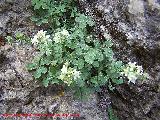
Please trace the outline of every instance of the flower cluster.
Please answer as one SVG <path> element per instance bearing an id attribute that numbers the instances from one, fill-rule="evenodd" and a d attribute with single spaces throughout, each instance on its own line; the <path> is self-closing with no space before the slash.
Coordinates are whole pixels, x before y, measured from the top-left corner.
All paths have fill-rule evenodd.
<path id="1" fill-rule="evenodd" d="M 133 63 L 129 62 L 127 66 L 121 74 L 126 76 L 129 80 L 128 83 L 132 82 L 132 83 L 136 84 L 135 83 L 138 78 L 144 78 L 142 77 L 147 78 L 148 76 L 148 74 L 146 73 L 144 73 L 142 66 L 140 66 L 136 65 L 136 62 Z"/>
<path id="2" fill-rule="evenodd" d="M 60 43 L 64 41 L 68 36 L 69 38 L 69 32 L 67 30 L 63 29 L 62 31 L 58 32 L 56 32 L 53 39 L 55 42 L 56 43 Z"/>
<path id="3" fill-rule="evenodd" d="M 79 77 L 80 79 L 80 73 L 81 75 L 80 71 L 77 71 L 77 70 L 67 66 L 69 66 L 69 63 L 68 62 L 64 64 L 61 70 L 61 75 L 59 76 L 59 80 L 60 79 L 69 86 L 70 86 L 70 85 L 73 81 L 74 80 L 78 79 Z"/>
<path id="4" fill-rule="evenodd" d="M 34 36 L 32 40 L 31 39 L 32 44 L 36 44 L 35 45 L 41 42 L 44 42 L 51 41 L 50 36 L 51 35 L 46 35 L 46 32 L 48 31 L 39 30 L 41 31 L 37 31 L 39 32 Z"/>

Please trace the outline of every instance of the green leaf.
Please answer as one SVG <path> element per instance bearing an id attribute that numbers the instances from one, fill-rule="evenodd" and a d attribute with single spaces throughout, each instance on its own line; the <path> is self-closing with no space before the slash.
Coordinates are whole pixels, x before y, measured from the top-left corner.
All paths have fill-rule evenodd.
<path id="1" fill-rule="evenodd" d="M 43 18 L 41 22 L 44 23 L 48 23 L 48 19 L 46 17 L 44 20 Z"/>
<path id="2" fill-rule="evenodd" d="M 94 61 L 93 64 L 94 67 L 99 67 L 99 62 L 98 61 Z"/>
<path id="3" fill-rule="evenodd" d="M 99 85 L 98 82 L 98 77 L 96 76 L 97 77 L 92 77 L 90 82 L 94 85 L 94 87 L 98 86 Z"/>
<path id="4" fill-rule="evenodd" d="M 49 75 L 53 77 L 56 77 L 57 70 L 58 68 L 54 66 L 50 66 L 49 69 Z"/>
<path id="5" fill-rule="evenodd" d="M 43 67 L 40 67 L 35 71 L 34 76 L 36 79 L 40 78 L 43 73 L 44 75 L 47 71 L 47 68 L 42 66 Z"/>
<path id="6" fill-rule="evenodd" d="M 17 32 L 15 35 L 16 39 L 24 39 L 24 34 L 20 32 Z"/>
<path id="7" fill-rule="evenodd" d="M 82 59 L 78 59 L 78 69 L 82 69 L 84 66 L 84 60 Z"/>
<path id="8" fill-rule="evenodd" d="M 99 62 L 102 61 L 103 61 L 104 57 L 101 51 L 99 51 L 98 55 L 97 53 L 97 58 Z"/>
<path id="9" fill-rule="evenodd" d="M 115 88 L 116 87 L 112 87 L 114 86 L 109 82 L 108 86 L 109 90 L 113 91 Z"/>
<path id="10" fill-rule="evenodd" d="M 104 43 L 105 47 L 109 47 L 108 48 L 112 47 L 113 44 L 112 41 L 108 40 L 107 39 Z"/>
<path id="11" fill-rule="evenodd" d="M 78 47 L 78 48 L 75 49 L 76 54 L 78 55 L 82 55 L 82 49 Z"/>
<path id="12" fill-rule="evenodd" d="M 34 5 L 40 1 L 38 0 L 32 0 L 31 3 L 32 1 L 32 5 Z"/>
<path id="13" fill-rule="evenodd" d="M 86 16 L 83 14 L 79 14 L 79 16 L 75 18 L 75 21 L 79 24 L 79 28 L 83 29 L 84 28 L 87 26 L 87 22 L 86 24 L 87 20 L 87 16 Z"/>
<path id="14" fill-rule="evenodd" d="M 34 16 L 33 15 L 30 19 L 32 20 L 30 21 L 36 22 L 40 19 Z"/>
<path id="15" fill-rule="evenodd" d="M 94 39 L 94 45 L 96 48 L 100 48 L 101 46 L 100 42 L 98 42 L 100 41 L 96 39 L 95 41 Z"/>
<path id="16" fill-rule="evenodd" d="M 84 37 L 84 32 L 80 29 L 78 29 L 73 32 L 73 37 L 78 38 L 76 37 L 80 37 L 82 40 Z M 76 27 L 77 27 L 77 26 L 76 25 Z"/>
<path id="17" fill-rule="evenodd" d="M 43 10 L 44 9 L 48 9 L 49 6 L 45 3 L 43 4 L 42 5 Z"/>
<path id="18" fill-rule="evenodd" d="M 26 64 L 28 65 L 26 66 L 28 70 L 33 70 L 39 67 L 38 66 L 36 63 L 28 63 L 30 64 Z"/>
<path id="19" fill-rule="evenodd" d="M 112 49 L 108 48 L 104 48 L 104 53 L 106 56 L 107 57 L 112 60 L 113 60 L 113 53 Z"/>
<path id="20" fill-rule="evenodd" d="M 54 78 L 51 80 L 51 84 L 59 84 L 60 81 L 58 79 Z"/>
<path id="21" fill-rule="evenodd" d="M 43 54 L 38 54 L 40 55 L 35 56 L 33 60 L 32 61 L 32 62 L 37 64 L 38 66 L 41 59 L 43 56 Z"/>
<path id="22" fill-rule="evenodd" d="M 122 84 L 124 83 L 124 80 L 122 79 L 118 79 L 118 82 L 115 84 L 119 84 L 117 85 Z"/>
<path id="23" fill-rule="evenodd" d="M 75 17 L 76 11 L 77 13 L 77 8 L 75 6 L 72 10 L 71 15 L 71 17 Z"/>
<path id="24" fill-rule="evenodd" d="M 100 86 L 97 86 L 92 89 L 97 92 L 101 92 L 101 90 Z"/>
<path id="25" fill-rule="evenodd" d="M 116 69 L 121 69 L 122 65 L 123 67 L 122 61 L 114 61 L 116 62 L 113 61 L 112 63 Z"/>
<path id="26" fill-rule="evenodd" d="M 76 91 L 74 93 L 74 98 L 81 100 L 82 100 L 82 94 L 81 89 L 77 87 Z"/>
<path id="27" fill-rule="evenodd" d="M 88 99 L 90 94 L 93 92 L 90 88 L 84 87 L 77 87 L 76 92 L 75 90 L 74 97 L 75 95 L 76 99 L 80 99 L 80 100 L 84 101 Z"/>
<path id="28" fill-rule="evenodd" d="M 123 79 L 115 79 L 117 78 L 113 79 L 112 78 L 112 82 L 118 85 L 123 83 Z"/>
<path id="29" fill-rule="evenodd" d="M 56 25 L 59 26 L 61 24 L 57 18 L 56 21 Z"/>
<path id="30" fill-rule="evenodd" d="M 110 108 L 109 106 L 108 111 L 109 120 L 118 120 L 117 116 L 113 113 L 113 110 L 111 106 Z"/>
<path id="31" fill-rule="evenodd" d="M 34 78 L 37 79 L 41 77 L 41 72 L 38 70 L 37 69 L 34 73 Z"/>
<path id="32" fill-rule="evenodd" d="M 10 36 L 9 36 L 5 37 L 5 38 L 9 44 L 12 44 L 13 42 L 13 38 Z"/>
<path id="33" fill-rule="evenodd" d="M 77 79 L 76 82 L 79 87 L 83 87 L 85 85 L 85 81 L 82 79 Z"/>
<path id="34" fill-rule="evenodd" d="M 81 49 L 85 50 L 85 51 L 89 50 L 90 47 L 86 44 L 85 43 L 81 43 L 80 45 Z"/>
<path id="35" fill-rule="evenodd" d="M 79 28 L 84 29 L 87 25 L 88 23 L 89 26 L 93 26 L 94 24 L 93 20 L 89 17 L 84 15 L 85 14 L 79 14 L 78 17 L 75 18 L 75 21 L 79 24 Z"/>
<path id="36" fill-rule="evenodd" d="M 96 58 L 97 52 L 96 50 L 92 48 L 93 49 L 91 49 L 85 54 L 84 58 L 87 63 L 92 64 Z"/>
<path id="37" fill-rule="evenodd" d="M 46 77 L 44 80 L 43 78 L 42 84 L 46 87 L 48 87 L 49 81 L 48 77 L 47 79 Z"/>
<path id="38" fill-rule="evenodd" d="M 108 79 L 110 79 L 106 76 L 105 76 L 100 72 L 98 76 L 98 82 L 100 86 L 102 85 L 106 85 L 104 84 L 108 83 Z"/>
<path id="39" fill-rule="evenodd" d="M 66 12 L 65 5 L 60 5 L 59 8 L 61 11 L 62 12 Z"/>
<path id="40" fill-rule="evenodd" d="M 86 79 L 90 78 L 90 74 L 91 76 L 90 71 L 90 67 L 85 67 L 81 70 L 82 74 L 82 77 L 81 75 L 82 79 L 86 80 Z"/>
<path id="41" fill-rule="evenodd" d="M 74 65 L 78 67 L 78 69 L 82 69 L 84 66 L 84 60 L 79 58 L 78 60 L 74 59 L 73 62 Z"/>
<path id="42" fill-rule="evenodd" d="M 41 71 L 41 73 L 45 74 L 47 72 L 47 68 L 45 67 L 40 67 Z"/>
<path id="43" fill-rule="evenodd" d="M 50 58 L 45 57 L 41 59 L 40 64 L 41 65 L 49 65 L 51 62 Z"/>
<path id="44" fill-rule="evenodd" d="M 95 24 L 95 23 L 92 19 L 92 18 L 88 16 L 87 23 L 89 26 L 94 26 Z"/>
<path id="45" fill-rule="evenodd" d="M 41 26 L 43 24 L 42 21 L 43 20 L 38 20 L 36 23 L 37 26 Z"/>
<path id="46" fill-rule="evenodd" d="M 40 9 L 41 5 L 42 4 L 38 3 L 36 5 L 35 3 L 34 10 L 39 9 Z"/>

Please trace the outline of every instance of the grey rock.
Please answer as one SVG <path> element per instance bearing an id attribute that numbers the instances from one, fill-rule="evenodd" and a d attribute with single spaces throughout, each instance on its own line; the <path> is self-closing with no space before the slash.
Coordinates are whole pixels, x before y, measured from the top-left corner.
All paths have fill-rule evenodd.
<path id="1" fill-rule="evenodd" d="M 0 34 L 1 34 L 5 31 L 6 25 L 8 22 L 10 18 L 10 17 L 5 14 L 2 14 L 0 17 Z"/>
<path id="2" fill-rule="evenodd" d="M 159 109 L 160 99 L 160 93 L 159 91 L 160 87 L 159 71 L 158 67 L 160 64 L 160 54 L 159 56 L 160 48 L 159 42 L 160 36 L 160 28 L 159 30 L 160 22 L 160 4 L 159 0 L 113 0 L 99 0 L 91 2 L 89 1 L 79 0 L 81 4 L 81 8 L 88 14 L 96 21 L 95 31 L 97 31 L 97 34 L 106 35 L 104 34 L 109 33 L 112 39 L 114 46 L 115 57 L 120 60 L 127 63 L 128 61 L 136 62 L 140 65 L 142 65 L 145 71 L 149 73 L 151 77 L 149 80 L 143 82 L 137 82 L 136 85 L 131 85 L 125 84 L 116 88 L 115 94 L 110 95 L 112 99 L 112 104 L 120 120 L 125 120 L 123 119 L 132 120 L 150 120 L 154 119 L 157 120 L 160 118 L 159 114 L 160 108 Z M 90 10 L 90 12 L 87 11 Z"/>
<path id="3" fill-rule="evenodd" d="M 109 33 L 114 43 L 114 50 L 116 58 L 125 62 L 131 61 L 135 61 L 145 69 L 150 75 L 151 79 L 142 83 L 137 81 L 136 85 L 131 85 L 125 84 L 116 87 L 116 90 L 114 94 L 110 93 L 112 100 L 112 105 L 120 120 L 159 120 L 160 116 L 160 68 L 159 70 L 160 62 L 160 20 L 160 5 L 159 0 L 86 0 L 79 0 L 82 5 L 81 9 L 86 10 L 86 14 L 90 15 L 96 22 L 95 32 L 98 34 L 102 34 Z M 46 88 L 42 86 L 32 78 L 32 76 L 26 69 L 24 65 L 31 61 L 32 57 L 36 55 L 35 50 L 30 46 L 24 46 L 19 43 L 12 46 L 6 45 L 0 48 L 0 107 L 1 113 L 44 113 L 56 111 L 62 113 L 60 112 L 80 113 L 81 117 L 78 119 L 95 120 L 103 119 L 101 111 L 97 108 L 97 100 L 96 95 L 91 95 L 90 101 L 82 102 L 74 100 L 71 93 L 67 93 L 63 96 L 58 96 L 57 93 L 61 89 L 56 86 L 50 86 Z M 33 12 L 29 9 L 31 0 L 0 0 L 0 35 L 5 36 L 8 34 L 14 36 L 17 31 L 22 32 L 30 36 L 40 28 L 36 27 L 29 19 Z M 34 117 L 29 119 L 38 120 L 50 119 L 48 118 L 42 118 Z"/>

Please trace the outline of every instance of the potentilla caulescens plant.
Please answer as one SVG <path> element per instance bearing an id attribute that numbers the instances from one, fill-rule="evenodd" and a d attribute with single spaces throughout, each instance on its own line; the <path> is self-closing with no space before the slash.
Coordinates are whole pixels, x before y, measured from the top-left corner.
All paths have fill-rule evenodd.
<path id="1" fill-rule="evenodd" d="M 109 84 L 109 88 L 113 88 L 116 85 L 124 83 L 122 79 L 123 75 L 129 79 L 128 83 L 132 82 L 134 84 L 137 79 L 141 79 L 146 77 L 144 72 L 141 66 L 138 66 L 134 63 L 129 62 L 129 64 L 125 65 L 120 61 L 116 61 L 113 55 L 114 55 L 112 49 L 111 50 L 112 43 L 110 40 L 106 40 L 104 43 L 100 43 L 100 41 L 96 40 L 93 35 L 86 36 L 83 40 L 79 34 L 75 34 L 77 30 L 70 32 L 65 29 L 61 29 L 51 35 L 46 35 L 47 33 L 42 30 L 40 31 L 33 37 L 32 42 L 39 51 L 39 58 L 34 59 L 33 63 L 29 64 L 28 67 L 29 70 L 35 70 L 34 77 L 37 79 L 42 79 L 43 84 L 47 87 L 49 83 L 54 84 L 65 84 L 71 88 L 79 88 L 89 92 L 94 90 L 98 90 L 100 86 Z M 79 90 L 74 92 L 80 92 Z"/>
<path id="2" fill-rule="evenodd" d="M 111 45 L 112 43 L 108 40 L 103 44 L 102 44 L 97 40 L 92 37 L 85 36 L 84 35 L 85 39 L 80 37 L 83 37 L 78 35 L 77 32 L 77 27 L 74 29 L 76 30 L 69 33 L 66 29 L 59 30 L 53 34 L 49 36 L 45 31 L 40 31 L 34 36 L 32 40 L 32 44 L 39 50 L 39 57 L 36 57 L 33 61 L 33 63 L 29 64 L 28 67 L 29 70 L 35 70 L 34 77 L 37 79 L 42 79 L 44 85 L 46 86 L 50 83 L 54 83 L 61 84 L 63 83 L 69 86 L 76 87 L 74 86 L 81 87 L 88 87 L 93 88 L 93 87 L 97 88 L 101 85 L 107 84 L 108 80 L 118 84 L 122 83 L 122 79 L 119 79 L 120 76 L 119 71 L 122 71 L 122 62 L 113 60 L 113 53 L 111 49 Z M 80 33 L 84 30 L 79 29 Z M 92 40 L 87 40 L 90 38 Z"/>
<path id="3" fill-rule="evenodd" d="M 90 17 L 80 13 L 76 6 L 76 0 L 46 0 L 48 1 L 40 0 L 32 0 L 32 4 L 36 12 L 36 16 L 32 17 L 32 20 L 38 24 L 36 25 L 47 24 L 50 26 L 49 32 L 41 30 L 31 39 L 31 42 L 35 48 L 39 51 L 39 53 L 28 66 L 28 70 L 32 70 L 34 72 L 33 75 L 35 79 L 42 80 L 43 85 L 47 87 L 50 84 L 54 84 L 65 85 L 72 89 L 76 96 L 82 99 L 88 95 L 88 93 L 100 90 L 100 86 L 107 85 L 111 90 L 115 86 L 123 83 L 124 82 L 122 78 L 124 76 L 128 77 L 129 83 L 131 82 L 135 83 L 135 79 L 145 78 L 144 72 L 142 72 L 142 68 L 130 63 L 128 65 L 124 65 L 121 61 L 117 61 L 114 57 L 114 54 L 112 50 L 112 44 L 111 39 L 107 38 L 103 41 L 98 40 L 96 36 L 91 31 L 95 23 Z"/>

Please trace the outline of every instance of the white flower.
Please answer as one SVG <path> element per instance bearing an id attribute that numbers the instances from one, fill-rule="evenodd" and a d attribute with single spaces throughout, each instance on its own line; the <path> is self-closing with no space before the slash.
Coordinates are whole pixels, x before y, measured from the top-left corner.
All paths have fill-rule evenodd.
<path id="1" fill-rule="evenodd" d="M 102 31 L 105 31 L 105 26 L 101 25 L 100 27 Z"/>
<path id="2" fill-rule="evenodd" d="M 123 75 L 123 73 L 126 77 L 127 76 L 129 72 L 129 67 L 127 67 L 127 68 L 123 70 L 124 71 L 120 73 Z"/>
<path id="3" fill-rule="evenodd" d="M 36 44 L 40 41 L 38 41 L 38 37 L 35 35 L 33 39 L 31 39 L 32 44 Z"/>
<path id="4" fill-rule="evenodd" d="M 80 78 L 80 73 L 81 75 L 80 71 L 77 71 L 77 70 L 67 66 L 69 66 L 69 64 L 67 61 L 63 66 L 61 70 L 61 75 L 60 73 L 59 79 L 63 80 L 63 82 L 67 84 L 69 87 L 73 82 L 73 80 L 75 80 L 79 78 Z"/>
<path id="5" fill-rule="evenodd" d="M 127 82 L 130 83 L 131 82 L 135 84 L 135 82 L 137 78 L 134 74 L 129 74 L 128 77 L 129 81 Z"/>
<path id="6" fill-rule="evenodd" d="M 137 79 L 142 77 L 146 77 L 145 73 L 146 75 L 146 73 L 143 72 L 143 70 L 142 66 L 140 66 L 136 65 L 136 62 L 133 63 L 129 62 L 127 66 L 123 71 L 122 73 L 121 71 L 121 75 L 123 75 L 127 77 L 129 81 L 127 82 L 130 83 L 131 82 L 135 84 L 135 83 Z"/>
<path id="7" fill-rule="evenodd" d="M 92 40 L 92 35 L 88 35 L 90 36 L 87 36 L 87 40 L 89 40 L 89 42 L 91 38 Z"/>
<path id="8" fill-rule="evenodd" d="M 45 38 L 46 34 L 45 36 L 46 32 L 47 31 L 39 30 L 41 31 L 38 31 L 37 36 L 40 40 L 40 38 Z"/>
<path id="9" fill-rule="evenodd" d="M 59 77 L 59 79 L 63 80 L 65 77 L 64 73 L 63 75 L 62 73 Z"/>
<path id="10" fill-rule="evenodd" d="M 58 32 L 56 33 L 55 34 L 53 39 L 55 42 L 56 43 L 60 43 L 61 41 L 60 33 Z"/>
<path id="11" fill-rule="evenodd" d="M 69 32 L 66 30 L 64 29 L 60 32 L 55 33 L 53 40 L 56 42 L 54 43 L 61 43 L 64 39 L 65 41 L 65 38 L 69 36 Z"/>
<path id="12" fill-rule="evenodd" d="M 80 74 L 81 74 L 79 70 L 78 72 L 75 68 L 73 71 L 73 75 L 74 79 L 75 80 L 79 78 L 80 78 Z"/>
<path id="13" fill-rule="evenodd" d="M 137 73 L 142 74 L 143 74 L 143 70 L 142 66 L 137 66 Z"/>
<path id="14" fill-rule="evenodd" d="M 38 30 L 38 32 L 34 37 L 31 42 L 33 43 L 31 44 L 36 44 L 40 42 L 45 42 L 47 45 L 47 41 L 51 41 L 50 36 L 51 35 L 46 35 L 46 33 L 47 31 L 40 30 L 39 32 Z"/>
<path id="15" fill-rule="evenodd" d="M 61 74 L 67 74 L 67 66 L 65 65 L 64 64 L 61 70 Z"/>
<path id="16" fill-rule="evenodd" d="M 50 35 L 46 35 L 46 37 L 44 37 L 48 40 L 46 41 L 53 41 L 50 39 Z"/>
<path id="17" fill-rule="evenodd" d="M 65 36 L 69 36 L 69 32 L 67 30 L 63 29 L 61 32 L 61 34 Z"/>
<path id="18" fill-rule="evenodd" d="M 130 67 L 131 68 L 136 68 L 136 62 L 133 63 L 129 62 L 128 64 Z"/>

